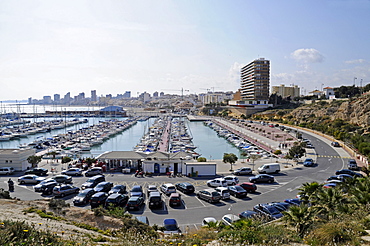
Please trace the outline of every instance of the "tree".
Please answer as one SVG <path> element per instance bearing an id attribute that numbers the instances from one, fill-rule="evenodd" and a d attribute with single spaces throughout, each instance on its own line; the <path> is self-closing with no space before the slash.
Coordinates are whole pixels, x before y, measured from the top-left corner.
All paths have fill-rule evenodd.
<path id="1" fill-rule="evenodd" d="M 197 160 L 199 162 L 205 162 L 208 160 L 204 157 L 198 157 Z"/>
<path id="2" fill-rule="evenodd" d="M 85 159 L 85 163 L 89 165 L 87 166 L 90 166 L 97 161 L 96 160 L 95 158 L 91 158 L 89 157 Z"/>
<path id="3" fill-rule="evenodd" d="M 311 200 L 312 202 L 312 197 L 317 194 L 317 193 L 320 189 L 322 186 L 317 182 L 312 182 L 310 183 L 306 182 L 298 189 L 299 191 L 298 195 L 299 194 L 304 203 L 308 204 Z"/>
<path id="4" fill-rule="evenodd" d="M 288 156 L 287 154 L 286 158 L 291 159 L 292 159 L 296 160 L 300 158 L 306 153 L 305 148 L 301 145 L 306 143 L 304 143 L 300 144 L 296 142 L 295 142 L 293 146 L 289 149 Z"/>
<path id="5" fill-rule="evenodd" d="M 283 212 L 284 215 L 283 220 L 288 222 L 290 225 L 295 226 L 295 228 L 299 236 L 303 238 L 305 234 L 310 227 L 314 220 L 317 213 L 316 208 L 314 207 L 309 207 L 308 205 L 302 204 L 299 206 L 291 206 L 289 210 L 285 212 Z"/>
<path id="6" fill-rule="evenodd" d="M 235 154 L 231 153 L 224 153 L 223 158 L 223 162 L 226 163 L 230 163 L 231 166 L 230 171 L 233 171 L 233 167 L 232 166 L 238 159 L 238 158 Z"/>
<path id="7" fill-rule="evenodd" d="M 254 172 L 255 162 L 255 161 L 259 159 L 261 156 L 256 154 L 251 154 L 250 157 L 251 161 L 252 159 L 253 170 Z"/>
<path id="8" fill-rule="evenodd" d="M 29 156 L 27 159 L 28 162 L 32 164 L 32 167 L 36 167 L 39 162 L 41 162 L 42 158 L 42 156 L 38 156 L 34 155 L 33 156 Z"/>

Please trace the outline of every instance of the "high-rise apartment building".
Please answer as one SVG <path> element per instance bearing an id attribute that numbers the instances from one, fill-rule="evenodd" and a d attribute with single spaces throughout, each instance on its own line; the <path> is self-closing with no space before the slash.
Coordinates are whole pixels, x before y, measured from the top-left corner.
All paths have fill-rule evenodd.
<path id="1" fill-rule="evenodd" d="M 96 90 L 91 90 L 91 101 L 96 102 L 97 101 L 97 97 Z"/>
<path id="2" fill-rule="evenodd" d="M 251 62 L 245 66 L 241 70 L 241 99 L 247 101 L 251 100 L 256 101 L 261 101 L 268 100 L 269 98 L 270 71 L 270 61 L 263 58 L 259 58 Z"/>

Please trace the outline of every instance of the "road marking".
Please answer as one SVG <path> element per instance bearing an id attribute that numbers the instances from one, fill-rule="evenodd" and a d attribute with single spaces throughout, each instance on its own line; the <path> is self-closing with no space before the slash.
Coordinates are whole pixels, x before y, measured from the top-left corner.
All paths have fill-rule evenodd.
<path id="1" fill-rule="evenodd" d="M 200 200 L 197 196 L 196 198 L 204 207 L 208 207 L 201 201 L 201 198 Z"/>

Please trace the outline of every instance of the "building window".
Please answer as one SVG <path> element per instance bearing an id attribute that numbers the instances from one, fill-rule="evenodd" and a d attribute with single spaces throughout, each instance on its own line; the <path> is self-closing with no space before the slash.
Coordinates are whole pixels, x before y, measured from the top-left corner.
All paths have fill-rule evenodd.
<path id="1" fill-rule="evenodd" d="M 5 163 L 8 163 L 8 160 L 6 160 Z"/>
<path id="2" fill-rule="evenodd" d="M 12 163 L 12 160 L 10 160 L 10 163 Z"/>

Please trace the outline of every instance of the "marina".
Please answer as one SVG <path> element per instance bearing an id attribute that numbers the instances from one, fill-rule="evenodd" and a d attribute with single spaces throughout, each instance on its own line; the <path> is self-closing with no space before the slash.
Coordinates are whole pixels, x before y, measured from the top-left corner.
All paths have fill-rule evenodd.
<path id="1" fill-rule="evenodd" d="M 222 159 L 223 152 L 234 153 L 240 157 L 240 151 L 222 138 L 218 137 L 216 133 L 204 126 L 202 122 L 198 121 L 191 122 L 184 117 L 176 117 L 167 124 L 173 125 L 173 134 L 167 136 L 168 140 L 168 146 L 160 145 L 162 141 L 158 141 L 161 151 L 166 150 L 174 152 L 180 149 L 192 152 L 196 155 L 204 156 L 208 159 Z M 140 139 L 150 130 L 152 135 L 158 126 L 153 123 L 160 118 L 154 117 L 150 118 L 146 117 L 138 117 L 136 123 L 122 131 L 113 135 L 99 144 L 91 144 L 100 141 L 99 137 L 93 138 L 95 141 L 79 140 L 83 143 L 74 143 L 75 145 L 90 142 L 90 147 L 84 146 L 83 151 L 75 152 L 79 147 L 73 147 L 64 151 L 76 157 L 86 158 L 87 157 L 95 157 L 107 151 L 133 150 L 140 143 Z M 56 129 L 52 129 L 46 132 L 38 132 L 32 135 L 28 135 L 23 138 L 19 138 L 0 142 L 0 148 L 18 148 L 26 146 L 31 143 L 36 143 L 42 140 L 46 140 L 51 141 L 56 136 L 65 134 L 74 136 L 80 131 L 85 131 L 101 121 L 103 122 L 113 120 L 125 120 L 130 118 L 110 118 L 93 117 L 85 119 L 77 119 L 83 121 L 82 123 L 73 125 L 68 125 L 64 128 Z M 56 120 L 52 118 L 36 118 L 29 120 L 37 122 L 46 122 Z M 186 146 L 179 146 L 179 137 L 184 141 L 194 137 L 191 143 L 187 142 Z M 178 128 L 179 120 L 186 129 L 188 136 L 184 134 L 184 129 Z M 76 118 L 67 117 L 66 121 L 76 121 Z M 2 130 L 9 128 L 7 127 L 1 127 Z M 40 147 L 40 151 L 45 150 Z M 197 136 L 193 136 L 195 132 Z"/>

